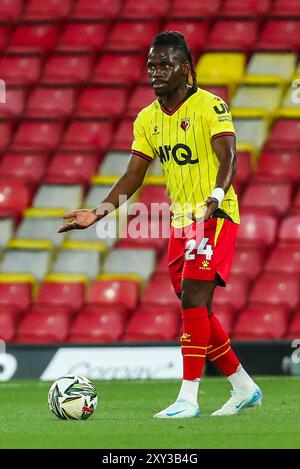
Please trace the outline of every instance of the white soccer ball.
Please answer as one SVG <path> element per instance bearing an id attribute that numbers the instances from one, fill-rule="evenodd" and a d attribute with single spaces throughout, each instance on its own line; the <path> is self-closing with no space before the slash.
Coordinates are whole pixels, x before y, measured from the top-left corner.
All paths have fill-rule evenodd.
<path id="1" fill-rule="evenodd" d="M 50 409 L 57 418 L 64 420 L 68 419 L 87 420 L 94 412 L 97 405 L 97 392 L 95 387 L 87 378 L 80 376 L 73 376 L 65 376 L 60 378 L 53 383 L 48 394 L 48 404 Z"/>

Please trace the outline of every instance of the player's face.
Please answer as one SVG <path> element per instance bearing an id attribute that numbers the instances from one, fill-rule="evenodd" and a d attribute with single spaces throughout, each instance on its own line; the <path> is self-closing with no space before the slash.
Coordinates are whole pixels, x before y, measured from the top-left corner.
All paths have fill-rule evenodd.
<path id="1" fill-rule="evenodd" d="M 182 57 L 180 52 L 176 51 L 171 47 L 156 47 L 150 49 L 147 63 L 149 79 L 150 79 L 155 94 L 160 97 L 166 96 L 167 97 L 172 95 L 177 89 L 185 84 L 187 80 L 188 66 Z"/>

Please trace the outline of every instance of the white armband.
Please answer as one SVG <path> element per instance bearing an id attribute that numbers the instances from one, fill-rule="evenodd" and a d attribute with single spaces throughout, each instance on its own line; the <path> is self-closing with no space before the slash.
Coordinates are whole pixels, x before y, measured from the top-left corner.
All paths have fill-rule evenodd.
<path id="1" fill-rule="evenodd" d="M 223 189 L 221 188 L 215 188 L 212 192 L 210 196 L 211 197 L 217 199 L 218 203 L 218 207 L 220 206 L 225 196 L 225 193 Z"/>

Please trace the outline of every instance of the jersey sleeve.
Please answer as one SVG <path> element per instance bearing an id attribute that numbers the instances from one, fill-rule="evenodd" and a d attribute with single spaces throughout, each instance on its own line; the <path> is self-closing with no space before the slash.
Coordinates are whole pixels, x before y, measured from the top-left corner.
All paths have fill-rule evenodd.
<path id="1" fill-rule="evenodd" d="M 235 131 L 233 123 L 231 114 L 229 108 L 225 102 L 220 98 L 216 97 L 209 100 L 207 104 L 206 113 L 210 134 L 212 140 L 220 136 L 224 136 L 229 135 L 235 136 Z"/>
<path id="2" fill-rule="evenodd" d="M 146 119 L 143 115 L 139 114 L 136 119 L 134 123 L 134 127 L 133 131 L 134 137 L 131 149 L 131 153 L 135 155 L 139 156 L 147 160 L 152 161 L 155 155 L 152 147 L 146 134 L 147 125 Z"/>

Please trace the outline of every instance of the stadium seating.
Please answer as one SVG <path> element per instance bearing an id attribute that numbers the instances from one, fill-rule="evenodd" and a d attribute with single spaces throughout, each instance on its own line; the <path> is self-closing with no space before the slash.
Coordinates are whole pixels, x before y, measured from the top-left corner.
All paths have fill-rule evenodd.
<path id="1" fill-rule="evenodd" d="M 82 197 L 82 188 L 79 184 L 73 185 L 45 184 L 41 184 L 38 189 L 33 200 L 32 206 L 36 208 L 63 208 L 69 210 L 75 209 L 80 205 Z"/>
<path id="2" fill-rule="evenodd" d="M 171 306 L 179 309 L 180 305 L 179 299 L 175 293 L 168 274 L 156 273 L 150 280 L 148 284 L 142 297 L 143 304 L 152 305 L 154 309 L 156 305 L 162 305 Z"/>
<path id="3" fill-rule="evenodd" d="M 283 274 L 288 273 L 292 273 L 299 276 L 300 270 L 300 243 L 291 249 L 291 245 L 281 246 L 276 246 L 270 255 L 264 267 L 267 272 L 280 272 Z"/>
<path id="4" fill-rule="evenodd" d="M 257 276 L 261 269 L 264 264 L 265 255 L 263 251 L 255 246 L 251 248 L 243 247 L 237 247 L 235 253 L 232 267 L 231 272 L 236 275 L 243 275 L 247 276 L 251 281 Z"/>
<path id="5" fill-rule="evenodd" d="M 156 0 L 149 0 L 146 2 L 141 2 L 138 0 L 127 0 L 124 4 L 123 8 L 121 13 L 123 18 L 130 18 L 147 19 L 151 18 L 156 19 L 163 17 L 168 13 L 170 2 L 170 0 L 160 0 L 159 2 Z"/>
<path id="6" fill-rule="evenodd" d="M 270 12 L 272 16 L 283 17 L 288 17 L 286 16 L 295 17 L 300 16 L 300 4 L 299 0 L 275 0 L 273 7 Z"/>
<path id="7" fill-rule="evenodd" d="M 115 18 L 120 12 L 122 4 L 122 0 L 110 0 L 109 2 L 106 0 L 78 0 L 75 5 L 72 15 L 73 19 L 87 20 L 85 19 L 93 20 L 110 20 Z"/>
<path id="8" fill-rule="evenodd" d="M 8 152 L 3 154 L 2 158 L 0 162 L 0 178 L 19 179 L 25 182 L 30 184 L 35 185 L 41 180 L 46 170 L 49 158 L 47 153 L 31 153 L 29 154 L 21 152 L 19 153 L 14 153 Z"/>
<path id="9" fill-rule="evenodd" d="M 236 0 L 225 0 L 222 4 L 222 10 L 221 12 L 222 16 L 231 17 L 252 17 L 256 18 L 266 14 L 269 10 L 271 5 L 271 0 L 243 0 L 243 2 L 236 2 Z"/>
<path id="10" fill-rule="evenodd" d="M 78 99 L 78 104 L 75 113 L 75 115 L 79 117 L 114 118 L 120 116 L 124 112 L 126 100 L 126 89 L 111 87 L 88 87 L 83 90 Z"/>
<path id="11" fill-rule="evenodd" d="M 230 19 L 226 20 L 221 20 L 217 21 L 211 31 L 207 42 L 205 48 L 209 50 L 226 51 L 247 51 L 253 47 L 256 40 L 258 25 L 256 21 L 251 19 L 239 19 L 237 20 Z"/>
<path id="12" fill-rule="evenodd" d="M 136 308 L 139 300 L 139 284 L 136 280 L 132 280 L 128 278 L 122 278 L 114 277 L 110 278 L 100 277 L 100 279 L 95 281 L 90 284 L 87 294 L 86 303 L 89 305 L 100 306 L 104 305 L 108 307 L 111 306 L 123 306 L 125 314 L 126 314 Z"/>
<path id="13" fill-rule="evenodd" d="M 86 82 L 89 75 L 90 75 L 93 64 L 93 57 L 89 54 L 84 55 L 82 54 L 73 55 L 55 54 L 46 62 L 42 79 L 43 82 L 49 84 L 77 84 Z"/>
<path id="14" fill-rule="evenodd" d="M 37 23 L 35 24 L 21 24 L 16 27 L 10 39 L 10 43 L 8 49 L 9 52 L 20 53 L 40 53 L 50 51 L 55 46 L 59 32 L 59 28 L 58 24 L 51 24 Z"/>
<path id="15" fill-rule="evenodd" d="M 282 222 L 279 229 L 279 241 L 282 243 L 300 243 L 300 215 L 296 215 L 294 216 L 290 216 L 285 218 Z"/>
<path id="16" fill-rule="evenodd" d="M 260 34 L 260 37 L 256 45 L 256 49 L 267 50 L 293 50 L 298 51 L 300 44 L 300 39 L 296 32 L 299 30 L 300 24 L 300 20 L 294 19 L 268 19 L 263 29 Z"/>
<path id="17" fill-rule="evenodd" d="M 109 274 L 116 274 L 120 273 L 125 274 L 134 274 L 140 276 L 143 282 L 144 281 L 148 280 L 154 270 L 155 264 L 155 251 L 152 249 L 116 248 L 109 252 L 105 260 L 103 272 Z"/>
<path id="18" fill-rule="evenodd" d="M 102 121 L 96 120 L 91 120 L 83 121 L 74 119 L 70 124 L 65 133 L 62 142 L 61 149 L 66 150 L 79 151 L 77 150 L 96 151 L 105 151 L 111 141 L 112 133 L 112 122 L 106 120 Z"/>
<path id="19" fill-rule="evenodd" d="M 298 339 L 300 336 L 300 311 L 298 310 L 295 314 L 289 326 L 286 337 L 289 339 Z"/>
<path id="20" fill-rule="evenodd" d="M 14 88 L 10 87 L 6 89 L 6 103 L 2 103 L 0 107 L 0 118 L 16 118 L 21 116 L 24 108 L 25 102 L 25 91 L 20 88 Z"/>
<path id="21" fill-rule="evenodd" d="M 130 319 L 123 340 L 126 342 L 150 342 L 178 340 L 178 323 L 180 315 L 176 309 L 168 306 L 157 305 L 153 306 L 144 305 L 139 308 Z"/>
<path id="22" fill-rule="evenodd" d="M 238 238 L 237 242 L 239 246 L 257 247 L 270 246 L 275 240 L 277 228 L 277 222 L 274 216 L 254 213 L 242 213 L 241 220 L 241 224 L 239 229 Z"/>
<path id="23" fill-rule="evenodd" d="M 31 192 L 29 188 L 23 182 L 16 179 L 6 179 L 0 179 L 0 213 L 4 214 L 20 215 L 23 211 L 29 204 L 31 200 Z"/>
<path id="24" fill-rule="evenodd" d="M 218 319 L 229 336 L 231 336 L 232 329 L 233 325 L 235 322 L 236 315 L 236 311 L 231 305 L 225 304 L 215 304 L 213 308 L 213 313 Z"/>
<path id="25" fill-rule="evenodd" d="M 156 21 L 124 21 L 122 20 L 115 23 L 108 38 L 106 45 L 106 49 L 110 51 L 138 51 L 142 50 L 146 51 L 153 38 L 158 33 L 158 25 Z"/>
<path id="26" fill-rule="evenodd" d="M 4 306 L 0 306 L 0 340 L 2 340 L 6 342 L 12 342 L 14 338 L 16 333 L 17 321 L 13 313 L 14 309 L 11 307 Z"/>
<path id="27" fill-rule="evenodd" d="M 0 59 L 0 75 L 7 85 L 23 85 L 21 86 L 32 84 L 37 82 L 40 76 L 41 72 L 41 58 L 36 56 L 12 55 L 3 55 Z"/>
<path id="28" fill-rule="evenodd" d="M 57 50 L 67 52 L 69 51 L 76 52 L 84 51 L 89 52 L 96 50 L 100 50 L 104 45 L 106 41 L 108 30 L 108 25 L 104 23 L 86 22 L 84 23 L 70 23 L 66 25 L 57 45 Z"/>
<path id="29" fill-rule="evenodd" d="M 300 167 L 299 163 L 300 159 L 300 152 L 289 150 L 281 150 L 278 149 L 274 150 L 264 150 L 260 156 L 257 169 L 255 175 L 255 181 L 269 181 L 269 183 L 275 182 L 291 182 L 296 183 L 300 177 Z"/>
<path id="30" fill-rule="evenodd" d="M 13 21 L 20 17 L 23 7 L 23 1 L 21 0 L 11 0 L 7 2 L 1 2 L 0 7 L 0 17 L 2 21 Z"/>
<path id="31" fill-rule="evenodd" d="M 57 119 L 69 116 L 72 112 L 74 105 L 75 92 L 73 88 L 45 87 L 37 87 L 30 96 L 27 104 L 26 117 L 37 118 L 46 118 L 51 115 Z"/>
<path id="32" fill-rule="evenodd" d="M 47 168 L 47 171 L 44 178 L 44 182 L 50 184 L 74 184 L 78 183 L 87 184 L 90 180 L 92 176 L 96 171 L 100 159 L 98 155 L 93 153 L 83 153 L 75 152 L 70 153 L 58 152 L 52 158 Z"/>
<path id="33" fill-rule="evenodd" d="M 3 307 L 7 306 L 15 309 L 15 312 L 19 314 L 29 308 L 32 302 L 33 290 L 33 278 L 29 275 L 16 275 L 0 274 L 0 306 Z"/>
<path id="34" fill-rule="evenodd" d="M 74 343 L 92 343 L 97 344 L 115 342 L 119 340 L 123 334 L 124 330 L 124 316 L 119 311 L 119 307 L 113 306 L 92 308 L 89 306 L 80 312 L 76 317 L 71 327 L 70 334 L 68 341 Z"/>
<path id="35" fill-rule="evenodd" d="M 94 83 L 105 85 L 122 85 L 127 86 L 136 82 L 144 69 L 144 56 L 140 53 L 104 53 L 94 68 L 91 80 Z"/>
<path id="36" fill-rule="evenodd" d="M 44 314 L 39 314 L 32 312 L 28 312 L 20 322 L 17 331 L 17 335 L 15 339 L 17 343 L 29 344 L 47 344 L 65 342 L 69 329 L 69 320 L 67 316 L 61 312 L 53 312 L 44 312 Z"/>
<path id="37" fill-rule="evenodd" d="M 57 0 L 44 0 L 42 3 L 38 0 L 30 0 L 27 2 L 27 6 L 25 10 L 25 18 L 32 20 L 56 20 L 60 19 L 67 18 L 71 11 L 73 2 L 70 0 L 65 0 L 62 2 L 57 2 Z"/>
<path id="38" fill-rule="evenodd" d="M 69 311 L 72 313 L 77 310 L 79 310 L 82 306 L 84 298 L 84 285 L 83 281 L 78 281 L 68 282 L 68 278 L 64 281 L 54 281 L 54 277 L 53 280 L 47 280 L 41 284 L 38 294 L 35 301 L 35 305 L 43 305 L 52 306 L 54 311 L 59 306 L 64 306 L 71 310 Z"/>
<path id="39" fill-rule="evenodd" d="M 243 195 L 241 203 L 242 208 L 260 210 L 265 214 L 283 215 L 287 212 L 291 204 L 292 192 L 291 184 L 287 183 L 266 183 L 268 182 L 261 183 L 253 183 L 248 186 Z"/>
<path id="40" fill-rule="evenodd" d="M 270 273 L 265 273 L 260 276 L 256 282 L 250 294 L 249 299 L 251 303 L 275 305 L 283 305 L 293 309 L 298 305 L 299 299 L 299 285 L 296 276 L 292 274 L 283 276 L 279 273 L 272 274 Z"/>
<path id="41" fill-rule="evenodd" d="M 174 0 L 172 3 L 172 7 L 170 13 L 171 17 L 182 18 L 206 18 L 208 19 L 216 14 L 220 6 L 220 0 L 211 0 L 210 2 L 206 3 L 201 0 L 193 0 L 193 2 L 188 2 L 188 3 L 183 0 Z"/>
<path id="42" fill-rule="evenodd" d="M 274 124 L 272 128 L 270 136 L 267 143 L 267 148 L 270 149 L 282 148 L 283 149 L 300 149 L 300 119 L 278 119 Z"/>
<path id="43" fill-rule="evenodd" d="M 9 239 L 13 236 L 14 226 L 14 222 L 12 218 L 13 217 L 7 217 L 7 216 L 4 218 L 0 218 L 0 250 L 1 250 L 6 246 Z"/>
<path id="44" fill-rule="evenodd" d="M 236 340 L 277 340 L 282 338 L 286 332 L 289 319 L 289 315 L 285 309 L 278 307 L 272 307 L 256 308 L 254 307 L 244 310 L 237 320 L 233 333 L 232 338 Z"/>
<path id="45" fill-rule="evenodd" d="M 248 289 L 249 285 L 249 281 L 246 275 L 236 275 L 232 274 L 225 288 L 217 288 L 214 298 L 215 304 L 221 306 L 221 305 L 230 306 L 233 308 L 238 309 L 242 308 L 245 304 L 247 300 Z"/>
<path id="46" fill-rule="evenodd" d="M 12 150 L 44 151 L 54 150 L 59 142 L 61 136 L 62 128 L 61 122 L 43 121 L 24 120 L 21 123 L 16 132 L 12 146 Z"/>

